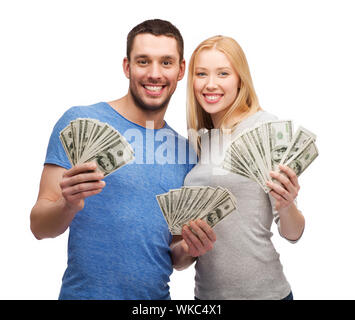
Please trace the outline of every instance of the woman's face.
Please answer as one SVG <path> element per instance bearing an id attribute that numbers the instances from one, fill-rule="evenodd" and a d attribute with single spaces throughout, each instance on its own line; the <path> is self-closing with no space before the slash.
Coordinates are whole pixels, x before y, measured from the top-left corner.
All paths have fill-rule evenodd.
<path id="1" fill-rule="evenodd" d="M 204 110 L 211 115 L 213 122 L 220 120 L 228 110 L 237 97 L 239 84 L 239 76 L 234 70 L 229 60 L 225 54 L 216 49 L 204 49 L 195 57 L 195 68 L 193 84 L 194 93 L 197 100 Z"/>

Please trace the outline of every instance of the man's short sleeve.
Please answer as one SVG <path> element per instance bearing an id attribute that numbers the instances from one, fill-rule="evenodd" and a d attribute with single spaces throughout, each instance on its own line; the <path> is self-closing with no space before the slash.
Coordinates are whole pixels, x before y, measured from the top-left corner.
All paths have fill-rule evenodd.
<path id="1" fill-rule="evenodd" d="M 76 119 L 75 113 L 73 107 L 64 113 L 62 117 L 58 120 L 54 127 L 48 143 L 47 151 L 45 160 L 44 164 L 54 164 L 68 169 L 72 168 L 69 160 L 62 145 L 59 137 L 61 130 L 65 128 L 70 122 L 72 120 Z"/>

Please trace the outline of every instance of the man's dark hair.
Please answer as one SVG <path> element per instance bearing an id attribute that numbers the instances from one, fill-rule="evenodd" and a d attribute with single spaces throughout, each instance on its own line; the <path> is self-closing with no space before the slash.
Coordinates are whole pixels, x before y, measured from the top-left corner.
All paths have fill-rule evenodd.
<path id="1" fill-rule="evenodd" d="M 151 20 L 147 20 L 141 23 L 132 29 L 129 33 L 127 37 L 127 52 L 126 52 L 128 60 L 130 61 L 130 55 L 132 48 L 133 42 L 136 35 L 141 34 L 148 33 L 153 35 L 158 36 L 162 35 L 175 38 L 177 42 L 177 46 L 180 58 L 180 63 L 183 59 L 184 47 L 183 39 L 178 29 L 174 25 L 167 21 L 158 19 L 153 19 Z"/>

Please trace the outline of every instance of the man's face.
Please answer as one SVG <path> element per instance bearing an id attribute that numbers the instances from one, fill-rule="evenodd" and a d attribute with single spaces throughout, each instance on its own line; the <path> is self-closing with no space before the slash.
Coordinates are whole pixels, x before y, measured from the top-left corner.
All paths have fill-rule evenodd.
<path id="1" fill-rule="evenodd" d="M 177 86 L 177 82 L 183 78 L 185 69 L 185 61 L 179 62 L 179 55 L 177 47 L 177 42 L 174 37 L 160 36 L 156 36 L 146 33 L 140 34 L 135 37 L 130 55 L 130 62 L 126 57 L 124 60 L 124 71 L 126 75 L 130 80 L 130 92 L 137 106 L 145 110 L 156 111 L 166 107 Z"/>

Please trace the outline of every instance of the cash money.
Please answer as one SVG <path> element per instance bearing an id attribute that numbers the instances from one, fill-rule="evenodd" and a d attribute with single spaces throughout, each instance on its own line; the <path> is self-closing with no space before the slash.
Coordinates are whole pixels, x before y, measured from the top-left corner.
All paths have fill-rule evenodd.
<path id="1" fill-rule="evenodd" d="M 213 188 L 209 186 L 186 186 L 179 189 L 173 189 L 166 193 L 157 195 L 156 198 L 170 231 L 172 235 L 181 235 L 182 227 L 187 224 L 192 220 L 200 219 L 206 221 L 206 223 L 213 227 L 237 208 L 236 199 L 227 189 L 221 187 Z"/>
<path id="2" fill-rule="evenodd" d="M 271 171 L 279 171 L 279 164 L 286 165 L 293 169 L 298 177 L 316 158 L 319 153 L 315 143 L 316 139 L 316 135 L 303 127 L 299 127 L 295 134 L 293 134 L 293 123 L 289 120 L 283 120 L 279 121 L 270 121 L 259 124 L 240 133 L 231 143 L 228 147 L 223 162 L 222 167 L 227 170 L 236 174 L 240 174 L 257 182 L 267 194 L 271 189 L 266 185 L 266 182 L 272 180 L 269 173 Z"/>
<path id="3" fill-rule="evenodd" d="M 134 152 L 130 145 L 120 133 L 110 125 L 91 118 L 79 118 L 70 122 L 60 133 L 59 137 L 68 158 L 72 166 L 92 161 L 96 163 L 99 170 L 106 176 L 112 173 L 134 159 Z"/>

